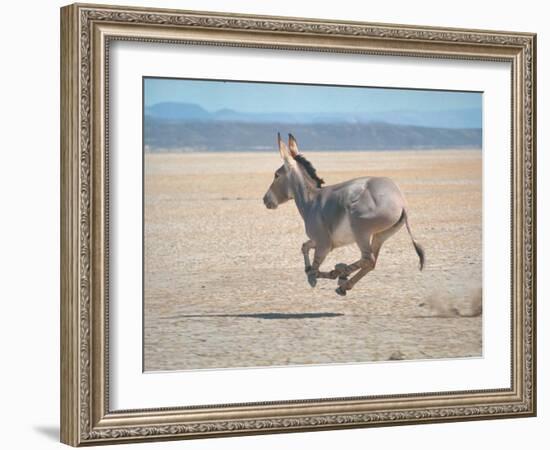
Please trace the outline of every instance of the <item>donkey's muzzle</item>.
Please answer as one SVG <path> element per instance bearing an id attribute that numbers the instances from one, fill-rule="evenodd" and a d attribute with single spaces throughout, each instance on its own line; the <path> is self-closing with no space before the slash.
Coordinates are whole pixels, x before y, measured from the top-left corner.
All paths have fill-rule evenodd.
<path id="1" fill-rule="evenodd" d="M 272 197 L 268 192 L 263 198 L 263 202 L 267 209 L 276 209 L 277 207 L 277 203 L 273 201 Z"/>

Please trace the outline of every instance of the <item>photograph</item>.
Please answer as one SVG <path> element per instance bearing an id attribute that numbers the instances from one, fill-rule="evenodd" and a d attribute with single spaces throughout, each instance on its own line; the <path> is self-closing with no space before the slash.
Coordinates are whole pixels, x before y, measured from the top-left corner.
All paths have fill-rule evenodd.
<path id="1" fill-rule="evenodd" d="M 493 7 L 478 5 L 446 16 L 417 5 L 366 12 L 351 3 L 330 11 L 292 3 L 272 10 L 269 6 L 184 9 L 143 4 L 132 6 L 76 4 L 62 6 L 53 22 L 60 63 L 54 74 L 59 88 L 59 115 L 45 115 L 44 130 L 16 136 L 43 136 L 56 128 L 50 121 L 59 119 L 59 171 L 37 164 L 44 173 L 58 174 L 59 300 L 58 316 L 59 356 L 55 372 L 59 389 L 59 441 L 72 446 L 118 444 L 226 437 L 261 435 L 339 430 L 338 437 L 356 428 L 381 428 L 367 431 L 382 447 L 389 439 L 382 429 L 391 426 L 408 446 L 413 424 L 430 431 L 418 441 L 429 442 L 440 429 L 436 449 L 448 444 L 448 426 L 477 429 L 484 436 L 452 442 L 461 448 L 503 435 L 490 419 L 534 418 L 537 414 L 537 185 L 537 32 L 543 26 L 526 13 L 495 16 Z M 7 164 L 19 178 L 23 164 Z M 42 207 L 48 203 L 29 200 L 20 204 Z"/>
<path id="2" fill-rule="evenodd" d="M 142 77 L 143 100 L 143 368 L 144 372 L 366 363 L 459 358 L 483 357 L 482 270 L 483 92 L 359 86 L 286 83 L 262 81 Z"/>

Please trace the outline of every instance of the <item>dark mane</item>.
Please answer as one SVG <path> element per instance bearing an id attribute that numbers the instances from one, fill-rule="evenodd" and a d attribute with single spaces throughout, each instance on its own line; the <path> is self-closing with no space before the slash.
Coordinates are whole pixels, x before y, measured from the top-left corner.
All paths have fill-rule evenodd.
<path id="1" fill-rule="evenodd" d="M 306 172 L 316 183 L 319 189 L 325 181 L 317 175 L 316 170 L 313 166 L 310 161 L 308 161 L 303 155 L 299 154 L 294 157 L 294 158 Z"/>

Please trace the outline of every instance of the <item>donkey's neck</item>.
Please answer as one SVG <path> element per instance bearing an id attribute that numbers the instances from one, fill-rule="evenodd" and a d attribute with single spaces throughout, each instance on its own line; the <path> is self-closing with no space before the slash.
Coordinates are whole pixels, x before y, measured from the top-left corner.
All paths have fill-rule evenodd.
<path id="1" fill-rule="evenodd" d="M 319 191 L 313 180 L 309 179 L 310 178 L 299 169 L 291 175 L 291 187 L 297 208 L 302 218 L 305 218 L 313 205 Z"/>

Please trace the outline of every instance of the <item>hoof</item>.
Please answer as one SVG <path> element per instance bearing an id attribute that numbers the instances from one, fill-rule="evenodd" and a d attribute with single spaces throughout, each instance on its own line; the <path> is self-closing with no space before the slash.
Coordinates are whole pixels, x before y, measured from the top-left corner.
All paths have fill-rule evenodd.
<path id="1" fill-rule="evenodd" d="M 344 289 L 341 286 L 339 287 L 334 291 L 339 295 L 342 296 L 346 296 L 346 290 Z"/>
<path id="2" fill-rule="evenodd" d="M 317 282 L 317 278 L 315 274 L 313 273 L 308 273 L 307 277 L 308 281 L 308 282 L 313 289 L 316 286 Z"/>
<path id="3" fill-rule="evenodd" d="M 342 276 L 338 277 L 337 283 L 339 287 L 343 286 L 348 280 L 348 277 L 346 276 Z"/>
<path id="4" fill-rule="evenodd" d="M 338 263 L 337 265 L 336 263 L 334 270 L 339 273 L 345 273 L 347 269 L 347 265 L 343 263 Z"/>

